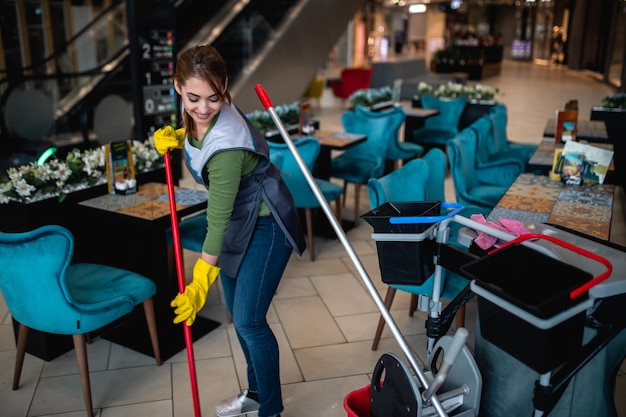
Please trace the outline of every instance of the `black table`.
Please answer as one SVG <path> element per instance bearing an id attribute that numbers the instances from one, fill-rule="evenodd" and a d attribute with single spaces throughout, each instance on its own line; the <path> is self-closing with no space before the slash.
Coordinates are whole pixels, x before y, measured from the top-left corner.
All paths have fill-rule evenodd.
<path id="1" fill-rule="evenodd" d="M 331 166 L 332 150 L 345 150 L 367 140 L 367 136 L 363 134 L 351 134 L 342 132 L 338 132 L 319 130 L 317 130 L 312 134 L 319 139 L 320 145 L 320 152 L 317 159 L 314 170 L 314 177 L 328 180 L 331 176 L 332 172 Z"/>
<path id="2" fill-rule="evenodd" d="M 141 274 L 153 280 L 157 287 L 154 304 L 161 355 L 164 361 L 185 348 L 183 324 L 173 325 L 174 314 L 169 304 L 178 292 L 178 281 L 175 267 L 173 247 L 167 243 L 166 234 L 171 225 L 166 184 L 150 183 L 139 187 L 138 193 L 126 196 L 109 194 L 83 201 L 77 205 L 76 214 L 77 224 L 75 228 L 76 245 L 75 260 L 82 262 L 96 262 L 124 268 Z M 130 316 L 121 319 L 102 334 L 103 338 L 153 357 L 142 308 L 137 308 Z M 206 205 L 206 191 L 176 189 L 177 211 L 179 218 L 204 209 Z M 195 341 L 217 327 L 219 323 L 198 316 L 192 328 L 192 336 Z"/>
<path id="3" fill-rule="evenodd" d="M 608 143 L 608 137 L 605 122 L 600 120 L 578 120 L 576 128 L 576 140 L 580 141 L 582 140 L 592 142 Z M 556 133 L 556 118 L 549 118 L 544 129 L 543 135 L 546 137 L 550 137 L 554 138 Z"/>

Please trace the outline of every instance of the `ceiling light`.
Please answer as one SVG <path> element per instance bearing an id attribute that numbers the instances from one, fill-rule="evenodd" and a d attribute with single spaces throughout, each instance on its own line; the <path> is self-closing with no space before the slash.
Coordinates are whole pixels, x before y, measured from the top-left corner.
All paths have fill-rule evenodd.
<path id="1" fill-rule="evenodd" d="M 427 9 L 426 5 L 422 4 L 414 4 L 409 6 L 409 13 L 425 13 Z"/>

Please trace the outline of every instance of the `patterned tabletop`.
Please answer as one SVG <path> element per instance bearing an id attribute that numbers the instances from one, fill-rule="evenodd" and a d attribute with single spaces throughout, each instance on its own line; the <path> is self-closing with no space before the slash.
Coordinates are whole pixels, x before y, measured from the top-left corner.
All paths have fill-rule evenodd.
<path id="1" fill-rule="evenodd" d="M 540 222 L 558 225 L 605 240 L 609 240 L 615 185 L 600 184 L 566 185 L 558 181 L 551 180 L 548 176 L 525 173 L 519 176 L 488 216 L 488 220 L 496 221 L 502 218 L 518 220 L 525 222 Z"/>
<path id="2" fill-rule="evenodd" d="M 149 183 L 140 186 L 137 193 L 128 195 L 108 194 L 80 202 L 78 204 L 102 210 L 120 213 L 148 220 L 155 220 L 170 215 L 168 191 L 166 184 L 156 183 Z M 190 206 L 206 202 L 207 198 L 207 192 L 193 189 L 181 189 L 177 187 L 175 190 L 175 197 L 177 210 L 181 210 Z"/>

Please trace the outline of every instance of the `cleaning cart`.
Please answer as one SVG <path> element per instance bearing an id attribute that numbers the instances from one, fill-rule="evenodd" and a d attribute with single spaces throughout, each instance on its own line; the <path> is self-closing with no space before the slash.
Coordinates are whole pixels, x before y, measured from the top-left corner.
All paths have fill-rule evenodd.
<path id="1" fill-rule="evenodd" d="M 527 236 L 539 250 L 530 250 L 518 241 L 472 263 L 465 264 L 461 269 L 472 280 L 471 289 L 477 294 L 479 323 L 475 340 L 475 357 L 484 379 L 481 404 L 481 415 L 487 417 L 508 415 L 569 417 L 578 416 L 615 416 L 614 395 L 615 375 L 626 355 L 626 253 L 624 248 L 613 245 L 554 226 L 537 223 L 527 226 L 538 235 Z M 468 241 L 474 237 L 473 232 L 464 229 Z"/>
<path id="2" fill-rule="evenodd" d="M 430 346 L 446 333 L 455 311 L 475 293 L 478 297 L 479 324 L 476 339 L 476 359 L 483 376 L 481 415 L 486 417 L 507 415 L 562 416 L 614 415 L 612 380 L 626 353 L 626 286 L 626 254 L 623 249 L 541 223 L 528 226 L 539 233 L 516 238 L 458 215 L 437 216 L 437 208 L 454 207 L 449 203 L 391 203 L 377 208 L 363 216 L 375 228 L 372 236 L 377 242 L 382 280 L 403 279 L 402 271 L 411 271 L 414 284 L 419 285 L 434 270 L 445 267 L 466 276 L 472 283 L 442 311 L 438 309 L 438 284 L 435 280 L 432 299 L 425 303 L 431 311 L 426 325 L 429 342 L 429 365 L 431 352 Z M 450 222 L 457 222 L 465 226 L 464 233 L 471 228 L 497 237 L 506 243 L 487 255 L 464 253 L 446 243 Z M 469 247 L 476 233 L 471 230 L 472 238 L 465 237 L 465 245 Z M 434 222 L 426 228 L 422 223 L 426 221 Z"/>

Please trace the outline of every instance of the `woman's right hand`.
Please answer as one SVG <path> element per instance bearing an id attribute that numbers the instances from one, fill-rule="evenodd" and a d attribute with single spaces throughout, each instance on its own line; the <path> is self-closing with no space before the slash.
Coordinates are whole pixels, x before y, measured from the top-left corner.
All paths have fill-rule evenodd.
<path id="1" fill-rule="evenodd" d="M 166 126 L 154 132 L 154 144 L 157 151 L 162 155 L 171 150 L 176 149 L 180 149 L 184 147 L 185 130 L 186 129 L 182 128 L 175 130 L 170 126 Z"/>

